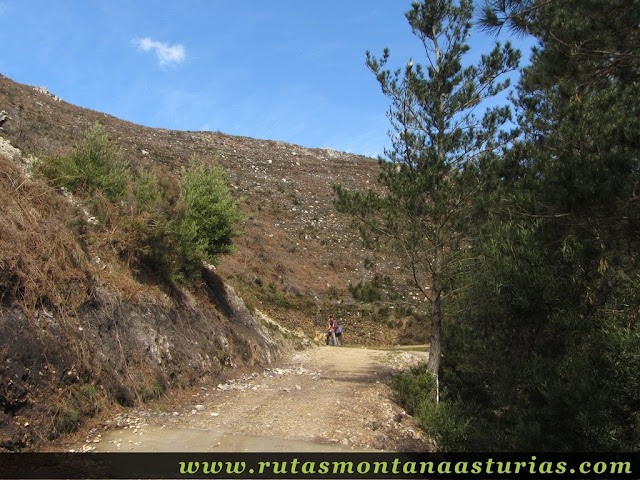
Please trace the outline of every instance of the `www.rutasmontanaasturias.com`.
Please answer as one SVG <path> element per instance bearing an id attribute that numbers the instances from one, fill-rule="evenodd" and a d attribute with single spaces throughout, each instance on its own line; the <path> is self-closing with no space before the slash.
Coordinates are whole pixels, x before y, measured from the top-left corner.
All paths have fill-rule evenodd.
<path id="1" fill-rule="evenodd" d="M 178 462 L 179 472 L 183 475 L 193 475 L 198 473 L 208 475 L 254 475 L 260 477 L 266 474 L 283 475 L 327 475 L 346 474 L 355 476 L 372 474 L 379 475 L 411 475 L 422 474 L 459 475 L 509 475 L 513 474 L 548 475 L 581 474 L 585 475 L 632 474 L 631 462 L 627 461 L 583 461 L 573 466 L 567 461 L 537 461 L 537 456 L 531 456 L 528 461 L 495 460 L 491 458 L 481 461 L 404 461 L 397 458 L 391 461 L 301 461 L 294 457 L 291 461 L 258 461 L 254 465 L 244 461 Z"/>

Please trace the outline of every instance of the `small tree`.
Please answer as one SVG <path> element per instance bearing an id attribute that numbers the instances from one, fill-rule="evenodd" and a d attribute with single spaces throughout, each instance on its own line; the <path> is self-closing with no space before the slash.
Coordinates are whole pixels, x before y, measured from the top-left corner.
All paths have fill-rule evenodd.
<path id="1" fill-rule="evenodd" d="M 100 123 L 96 122 L 85 134 L 83 142 L 79 148 L 64 156 L 44 159 L 36 165 L 36 171 L 48 178 L 54 185 L 67 188 L 73 193 L 83 196 L 88 197 L 99 191 L 112 203 L 122 199 L 125 195 L 127 187 L 131 180 L 130 176 L 129 163 L 125 158 L 121 150 L 114 146 Z"/>
<path id="2" fill-rule="evenodd" d="M 470 35 L 473 6 L 471 0 L 427 0 L 414 3 L 405 15 L 413 32 L 423 44 L 426 66 L 409 62 L 406 67 L 392 71 L 384 69 L 391 55 L 387 48 L 380 60 L 367 52 L 366 63 L 379 82 L 383 93 L 392 101 L 388 116 L 391 125 L 390 136 L 392 148 L 384 151 L 386 158 L 379 158 L 381 172 L 379 179 L 382 194 L 373 191 L 351 192 L 339 185 L 335 187 L 337 210 L 351 214 L 357 219 L 364 237 L 370 239 L 372 234 L 396 251 L 405 270 L 425 299 L 431 319 L 431 341 L 428 368 L 438 376 L 441 353 L 440 341 L 443 312 L 442 299 L 453 289 L 461 250 L 470 245 L 471 206 L 483 183 L 480 168 L 500 146 L 508 142 L 509 136 L 500 130 L 510 117 L 509 107 L 493 106 L 479 113 L 485 100 L 496 96 L 509 87 L 509 80 L 499 81 L 501 76 L 517 67 L 519 55 L 508 43 L 502 47 L 498 42 L 490 53 L 482 56 L 479 64 L 463 67 L 463 60 L 469 49 L 467 42 Z"/>
<path id="3" fill-rule="evenodd" d="M 231 252 L 233 248 L 233 239 L 238 233 L 236 226 L 242 220 L 243 216 L 228 187 L 224 171 L 219 166 L 192 158 L 190 169 L 182 169 L 182 185 L 180 199 L 181 211 L 173 229 L 178 243 L 181 259 L 180 271 L 188 277 L 192 276 L 203 261 L 216 264 L 218 254 Z"/>

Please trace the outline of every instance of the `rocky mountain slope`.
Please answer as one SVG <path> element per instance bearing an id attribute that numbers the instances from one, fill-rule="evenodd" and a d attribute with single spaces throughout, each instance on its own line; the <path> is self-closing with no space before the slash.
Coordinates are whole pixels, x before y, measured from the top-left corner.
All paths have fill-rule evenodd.
<path id="1" fill-rule="evenodd" d="M 244 234 L 236 240 L 236 252 L 221 259 L 218 272 L 237 289 L 249 306 L 263 309 L 288 327 L 298 328 L 313 336 L 319 336 L 329 313 L 341 317 L 352 332 L 351 343 L 397 343 L 396 333 L 407 334 L 407 340 L 420 333 L 410 325 L 407 331 L 400 329 L 387 336 L 387 329 L 380 329 L 380 318 L 394 321 L 387 308 L 355 301 L 347 287 L 379 277 L 396 277 L 396 263 L 362 248 L 356 231 L 350 227 L 350 219 L 339 214 L 333 206 L 332 184 L 340 183 L 351 189 L 375 187 L 378 171 L 377 160 L 327 149 L 310 149 L 277 141 L 230 136 L 217 132 L 187 132 L 148 128 L 117 119 L 111 116 L 70 105 L 44 89 L 18 84 L 0 75 L 0 107 L 10 114 L 2 135 L 24 151 L 37 157 L 65 153 L 80 142 L 84 133 L 94 122 L 99 121 L 114 141 L 132 162 L 143 165 L 159 167 L 177 174 L 193 155 L 215 159 L 225 168 L 230 184 L 248 216 L 243 228 Z M 396 287 L 410 295 L 408 286 L 396 283 Z"/>
<path id="2" fill-rule="evenodd" d="M 355 300 L 348 286 L 393 275 L 394 263 L 361 249 L 357 233 L 349 227 L 349 220 L 333 209 L 331 184 L 341 183 L 352 189 L 375 185 L 378 164 L 372 159 L 323 149 L 309 149 L 276 141 L 236 137 L 214 132 L 185 132 L 143 127 L 69 104 L 44 89 L 18 84 L 0 74 L 0 111 L 6 111 L 0 137 L 13 145 L 0 154 L 0 194 L 4 209 L 0 217 L 0 339 L 0 448 L 18 449 L 73 429 L 84 415 L 91 415 L 110 402 L 127 405 L 155 397 L 167 388 L 191 385 L 207 378 L 224 376 L 228 370 L 266 364 L 295 338 L 291 332 L 320 341 L 327 315 L 339 316 L 345 326 L 345 339 L 352 344 L 383 344 L 423 340 L 424 326 L 413 316 L 396 315 L 393 307 Z M 218 161 L 225 169 L 230 185 L 248 217 L 234 253 L 223 257 L 215 270 L 208 269 L 201 284 L 188 291 L 140 281 L 102 245 L 80 245 L 73 236 L 83 221 L 68 200 L 42 182 L 24 173 L 30 156 L 39 158 L 67 153 L 80 143 L 86 130 L 98 120 L 114 142 L 133 164 L 176 176 L 193 155 Z M 64 311 L 53 310 L 37 300 L 43 295 L 59 298 Z"/>

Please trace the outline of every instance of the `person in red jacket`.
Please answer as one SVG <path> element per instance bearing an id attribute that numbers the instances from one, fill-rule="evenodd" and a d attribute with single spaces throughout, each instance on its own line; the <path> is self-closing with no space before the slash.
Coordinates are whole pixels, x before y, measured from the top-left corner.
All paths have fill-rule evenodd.
<path id="1" fill-rule="evenodd" d="M 326 336 L 326 344 L 329 345 L 337 345 L 336 334 L 337 323 L 331 315 L 328 320 L 328 326 Z"/>
<path id="2" fill-rule="evenodd" d="M 343 345 L 342 334 L 343 329 L 337 320 L 336 321 L 331 315 L 328 320 L 328 326 L 326 334 L 326 345 L 332 345 L 337 346 L 338 344 Z"/>

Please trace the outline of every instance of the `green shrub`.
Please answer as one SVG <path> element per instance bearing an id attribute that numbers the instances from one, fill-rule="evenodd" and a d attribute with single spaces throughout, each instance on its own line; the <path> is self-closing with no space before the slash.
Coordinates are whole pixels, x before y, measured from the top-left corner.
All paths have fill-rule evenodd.
<path id="1" fill-rule="evenodd" d="M 78 410 L 70 408 L 71 409 L 61 411 L 56 419 L 56 430 L 60 433 L 66 434 L 74 432 L 78 428 L 80 420 L 80 413 Z"/>
<path id="2" fill-rule="evenodd" d="M 86 133 L 82 146 L 65 156 L 45 159 L 36 165 L 36 173 L 46 177 L 53 186 L 64 187 L 79 197 L 97 220 L 97 225 L 91 229 L 90 235 L 97 237 L 97 243 L 107 244 L 142 279 L 165 282 L 190 282 L 200 274 L 203 261 L 215 264 L 219 255 L 233 250 L 233 239 L 238 233 L 235 226 L 244 218 L 227 185 L 224 171 L 219 166 L 192 158 L 189 167 L 182 169 L 182 181 L 177 185 L 173 178 L 153 171 L 132 170 L 120 150 L 114 146 L 100 124 L 96 123 Z"/>
<path id="3" fill-rule="evenodd" d="M 406 409 L 408 413 L 416 417 L 421 427 L 437 444 L 439 448 L 445 451 L 454 451 L 462 449 L 466 445 L 469 423 L 457 401 L 437 402 L 435 376 L 427 368 L 425 364 L 415 369 L 411 373 L 398 375 L 394 380 L 392 387 L 396 392 L 399 403 Z"/>
<path id="4" fill-rule="evenodd" d="M 128 200 L 125 205 L 127 210 L 123 216 L 118 219 L 118 227 L 120 231 L 121 244 L 119 251 L 121 256 L 140 276 L 145 271 L 150 271 L 154 278 L 166 281 L 171 280 L 176 256 L 176 251 L 170 230 L 171 221 L 176 215 L 173 205 L 175 199 L 166 182 L 153 172 L 139 171 L 134 175 L 132 183 L 129 188 Z"/>
<path id="5" fill-rule="evenodd" d="M 164 386 L 160 381 L 156 381 L 153 385 L 142 388 L 139 393 L 140 400 L 145 403 L 150 401 L 159 399 L 164 392 Z"/>
<path id="6" fill-rule="evenodd" d="M 182 169 L 182 183 L 180 195 L 180 205 L 178 217 L 173 225 L 173 229 L 180 255 L 180 269 L 188 278 L 198 271 L 202 262 L 217 263 L 218 254 L 231 252 L 233 248 L 233 239 L 238 233 L 236 226 L 244 218 L 227 185 L 224 172 L 221 167 L 192 158 L 190 169 Z"/>
<path id="7" fill-rule="evenodd" d="M 380 285 L 379 277 L 378 276 L 372 281 L 369 280 L 364 282 L 361 281 L 355 285 L 349 284 L 348 288 L 353 298 L 357 300 L 370 303 L 378 301 L 382 299 L 382 295 L 379 289 Z"/>
<path id="8" fill-rule="evenodd" d="M 435 378 L 425 365 L 415 368 L 411 373 L 399 375 L 395 377 L 392 387 L 396 392 L 400 404 L 412 415 L 417 412 L 421 402 L 426 398 L 435 403 L 436 397 L 436 387 Z"/>
<path id="9" fill-rule="evenodd" d="M 100 411 L 100 400 L 97 392 L 94 386 L 90 384 L 84 384 L 72 392 L 72 402 L 75 409 L 79 411 L 82 415 L 86 415 L 90 416 L 94 415 Z"/>
<path id="10" fill-rule="evenodd" d="M 124 158 L 122 151 L 115 148 L 101 125 L 97 121 L 85 134 L 84 140 L 80 148 L 64 156 L 44 159 L 36 165 L 36 172 L 46 177 L 56 186 L 66 188 L 75 194 L 88 197 L 98 190 L 113 203 L 123 198 L 130 180 L 129 164 Z"/>
<path id="11" fill-rule="evenodd" d="M 469 427 L 469 420 L 464 416 L 463 411 L 457 401 L 452 402 L 448 401 L 441 401 L 437 403 L 430 399 L 424 398 L 420 403 L 415 414 L 421 427 L 427 434 L 430 438 L 434 440 L 440 449 L 444 451 L 462 451 L 468 444 L 467 440 Z"/>
<path id="12" fill-rule="evenodd" d="M 163 191 L 158 177 L 154 172 L 138 171 L 131 188 L 133 198 L 132 203 L 137 213 L 144 211 L 152 211 L 157 209 L 163 204 Z"/>

